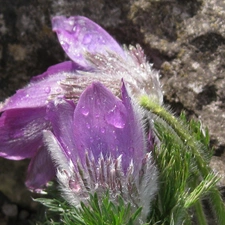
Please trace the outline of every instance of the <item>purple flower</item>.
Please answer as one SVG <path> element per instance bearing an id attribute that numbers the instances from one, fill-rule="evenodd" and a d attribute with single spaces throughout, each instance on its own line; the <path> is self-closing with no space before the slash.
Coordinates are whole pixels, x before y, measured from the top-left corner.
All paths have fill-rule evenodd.
<path id="1" fill-rule="evenodd" d="M 157 173 L 156 168 L 153 163 L 150 151 L 143 125 L 142 118 L 143 113 L 139 106 L 130 98 L 123 82 L 122 86 L 120 99 L 99 82 L 95 82 L 88 86 L 81 95 L 77 104 L 62 98 L 57 99 L 51 103 L 47 115 L 53 126 L 52 131 L 44 131 L 44 141 L 53 159 L 57 166 L 57 175 L 60 185 L 62 191 L 66 200 L 74 206 L 79 206 L 80 202 L 88 202 L 89 193 L 97 193 L 100 197 L 109 190 L 111 200 L 116 201 L 119 195 L 135 209 L 138 207 L 143 207 L 143 218 L 146 218 L 150 208 L 150 202 L 156 191 L 157 187 Z"/>
<path id="2" fill-rule="evenodd" d="M 77 64 L 82 67 L 86 69 L 92 66 L 86 58 L 86 53 L 90 53 L 94 54 L 99 53 L 106 55 L 107 51 L 114 52 L 118 54 L 123 57 L 125 56 L 123 49 L 119 46 L 117 42 L 104 30 L 98 25 L 92 21 L 84 17 L 79 16 L 67 18 L 63 16 L 54 17 L 52 21 L 53 29 L 57 34 L 60 43 L 62 47 L 68 56 Z"/>
<path id="3" fill-rule="evenodd" d="M 48 102 L 56 95 L 61 94 L 60 82 L 65 78 L 67 71 L 71 73 L 74 71 L 74 65 L 70 62 L 65 62 L 51 67 L 43 74 L 33 78 L 28 86 L 23 89 L 17 91 L 16 94 L 5 101 L 1 108 L 0 127 L 0 156 L 8 159 L 19 160 L 26 158 L 32 158 L 28 171 L 28 183 L 30 188 L 35 189 L 43 185 L 55 176 L 55 169 L 48 154 L 43 145 L 42 136 L 42 131 L 46 129 L 51 129 L 51 124 L 46 118 L 46 107 Z M 38 170 L 35 167 L 36 164 L 45 165 L 46 171 L 44 172 L 45 176 L 40 175 Z M 47 164 L 43 161 L 49 162 Z"/>
<path id="4" fill-rule="evenodd" d="M 0 107 L 0 156 L 8 159 L 19 160 L 26 158 L 32 158 L 28 169 L 27 186 L 32 189 L 38 189 L 55 176 L 56 171 L 48 152 L 46 149 L 46 142 L 43 136 L 43 130 L 56 132 L 55 126 L 56 122 L 52 120 L 53 116 L 48 117 L 53 102 L 60 97 L 76 110 L 76 106 L 80 96 L 86 88 L 94 82 L 98 81 L 111 90 L 114 95 L 120 96 L 120 83 L 122 78 L 132 96 L 137 97 L 143 94 L 147 94 L 158 101 L 162 103 L 162 94 L 158 78 L 158 73 L 152 70 L 151 65 L 147 62 L 143 52 L 140 46 L 125 48 L 121 48 L 113 38 L 104 30 L 96 24 L 88 19 L 80 16 L 67 18 L 61 16 L 53 18 L 53 30 L 57 33 L 60 43 L 64 50 L 71 60 L 52 66 L 44 73 L 32 79 L 30 83 L 24 88 L 17 91 L 15 95 L 6 100 Z M 71 138 L 71 145 L 66 146 L 69 150 L 73 146 Z M 70 123 L 64 117 L 64 124 Z M 74 118 L 74 121 L 79 121 L 79 118 Z M 114 118 L 114 114 L 111 119 L 113 124 Z M 58 115 L 56 111 L 54 116 Z"/>

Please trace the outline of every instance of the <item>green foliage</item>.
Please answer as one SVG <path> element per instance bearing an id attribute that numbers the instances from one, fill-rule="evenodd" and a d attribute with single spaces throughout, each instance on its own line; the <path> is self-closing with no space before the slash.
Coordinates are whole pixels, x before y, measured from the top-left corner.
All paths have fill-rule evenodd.
<path id="1" fill-rule="evenodd" d="M 72 225 L 76 224 L 77 225 L 133 225 L 138 224 L 138 218 L 141 212 L 141 208 L 135 211 L 132 208 L 130 204 L 125 204 L 122 198 L 118 197 L 117 205 L 113 204 L 109 199 L 109 195 L 107 192 L 100 200 L 97 194 L 91 195 L 90 193 L 90 199 L 87 205 L 81 202 L 81 205 L 78 209 L 70 205 L 62 199 L 57 199 L 53 198 L 51 199 L 45 198 L 41 198 L 34 200 L 41 203 L 46 206 L 46 218 L 35 225 L 45 224 L 43 225 L 56 225 L 61 224 Z"/>
<path id="2" fill-rule="evenodd" d="M 192 161 L 193 156 L 188 146 L 178 141 L 173 141 L 177 139 L 176 133 L 171 132 L 170 128 L 165 123 L 155 122 L 155 128 L 159 138 L 162 144 L 161 144 L 160 148 L 156 148 L 154 152 L 154 157 L 158 166 L 160 174 L 159 177 L 160 188 L 155 201 L 153 204 L 152 211 L 150 217 L 150 224 L 163 224 L 167 225 L 178 224 L 186 224 L 190 223 L 191 215 L 188 210 L 198 202 L 200 198 L 204 196 L 214 187 L 218 180 L 213 173 L 209 173 L 207 177 L 196 183 L 194 174 L 195 168 Z"/>
<path id="3" fill-rule="evenodd" d="M 216 186 L 218 179 L 209 167 L 209 162 L 213 152 L 209 145 L 209 135 L 207 130 L 203 130 L 200 122 L 192 120 L 188 122 L 183 112 L 179 118 L 176 118 L 164 108 L 144 96 L 141 100 L 141 105 L 157 117 L 155 124 L 155 131 L 161 143 L 160 147 L 156 148 L 154 152 L 154 156 L 159 170 L 159 191 L 153 204 L 152 211 L 149 217 L 150 224 L 176 225 L 191 224 L 193 213 L 198 221 L 194 224 L 204 225 L 208 224 L 206 218 L 203 208 L 202 199 L 208 199 L 215 216 L 215 224 L 225 224 L 225 208 L 219 192 Z"/>

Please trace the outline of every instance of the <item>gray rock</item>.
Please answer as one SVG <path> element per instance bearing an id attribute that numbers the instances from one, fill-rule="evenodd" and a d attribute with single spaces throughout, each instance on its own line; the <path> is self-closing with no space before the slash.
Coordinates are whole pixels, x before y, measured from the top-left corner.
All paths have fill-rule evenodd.
<path id="1" fill-rule="evenodd" d="M 186 110 L 190 116 L 198 117 L 209 129 L 212 139 L 212 143 L 216 150 L 224 151 L 225 142 L 224 130 L 225 120 L 224 104 L 225 94 L 224 90 L 225 84 L 224 58 L 225 44 L 225 28 L 224 24 L 225 14 L 225 5 L 224 1 L 208 0 L 203 1 L 138 1 L 133 4 L 134 11 L 132 15 L 132 21 L 140 26 L 144 37 L 144 42 L 158 53 L 154 57 L 154 50 L 149 56 L 158 61 L 156 65 L 160 70 L 162 75 L 162 81 L 164 85 L 165 101 L 169 104 L 177 111 Z"/>

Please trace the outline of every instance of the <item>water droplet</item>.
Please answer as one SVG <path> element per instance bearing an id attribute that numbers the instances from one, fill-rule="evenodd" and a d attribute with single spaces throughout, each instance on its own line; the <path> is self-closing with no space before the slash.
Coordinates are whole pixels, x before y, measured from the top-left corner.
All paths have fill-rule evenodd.
<path id="1" fill-rule="evenodd" d="M 74 32 L 74 36 L 80 31 L 80 27 L 78 26 L 74 26 L 72 30 Z"/>
<path id="2" fill-rule="evenodd" d="M 57 88 L 56 91 L 56 92 L 60 93 L 58 92 L 61 92 L 61 88 Z"/>
<path id="3" fill-rule="evenodd" d="M 100 105 L 101 103 L 101 102 L 98 98 L 96 101 L 97 105 Z"/>
<path id="4" fill-rule="evenodd" d="M 78 58 L 82 58 L 82 55 L 79 53 L 75 53 L 75 56 Z"/>
<path id="5" fill-rule="evenodd" d="M 83 106 L 81 108 L 81 112 L 84 116 L 88 116 L 89 112 L 89 109 L 87 107 Z"/>
<path id="6" fill-rule="evenodd" d="M 48 94 L 49 94 L 51 90 L 52 89 L 48 86 L 44 88 L 45 93 Z"/>
<path id="7" fill-rule="evenodd" d="M 102 128 L 101 129 L 101 133 L 105 133 L 106 129 L 104 127 Z"/>
<path id="8" fill-rule="evenodd" d="M 97 41 L 101 44 L 105 44 L 105 41 L 103 37 L 102 36 L 98 36 L 98 37 Z"/>
<path id="9" fill-rule="evenodd" d="M 73 180 L 69 180 L 69 186 L 71 190 L 75 192 L 79 192 L 81 190 L 81 186 L 80 186 L 78 182 L 77 184 L 77 182 Z"/>
<path id="10" fill-rule="evenodd" d="M 87 129 L 90 129 L 90 125 L 91 124 L 87 123 L 86 124 Z"/>
<path id="11" fill-rule="evenodd" d="M 125 120 L 126 120 L 124 113 L 119 109 L 118 108 L 116 105 L 112 110 L 111 109 L 106 117 L 106 121 L 110 124 L 117 128 L 124 128 L 125 124 Z"/>
<path id="12" fill-rule="evenodd" d="M 60 43 L 64 50 L 67 51 L 69 49 L 70 45 L 66 42 L 62 40 L 61 42 L 60 40 Z"/>
<path id="13" fill-rule="evenodd" d="M 129 149 L 129 153 L 133 154 L 134 152 L 134 147 L 130 147 Z"/>
<path id="14" fill-rule="evenodd" d="M 92 35 L 90 34 L 86 34 L 83 39 L 83 44 L 86 45 L 90 43 L 92 39 Z"/>

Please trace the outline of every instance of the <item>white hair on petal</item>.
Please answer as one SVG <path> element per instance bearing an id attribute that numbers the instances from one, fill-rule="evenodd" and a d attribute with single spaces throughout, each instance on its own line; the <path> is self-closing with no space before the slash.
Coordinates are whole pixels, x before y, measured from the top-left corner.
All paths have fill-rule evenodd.
<path id="1" fill-rule="evenodd" d="M 145 221 L 151 209 L 150 206 L 150 204 L 155 195 L 156 192 L 158 188 L 157 177 L 158 179 L 158 172 L 156 167 L 153 162 L 152 158 L 151 153 L 147 153 L 143 165 L 144 173 L 140 183 L 140 205 L 143 207 L 142 212 L 142 219 Z"/>
<path id="2" fill-rule="evenodd" d="M 160 82 L 159 81 L 159 73 L 153 69 L 151 64 L 146 61 L 146 57 L 140 45 L 135 46 L 124 47 L 125 58 L 121 57 L 121 56 L 114 52 L 109 51 L 105 54 L 98 53 L 96 54 L 86 53 L 87 60 L 91 62 L 93 66 L 93 71 L 76 71 L 76 74 L 72 73 L 68 73 L 67 79 L 61 82 L 61 86 L 66 97 L 70 99 L 74 99 L 75 103 L 78 100 L 80 95 L 86 87 L 95 81 L 99 81 L 100 82 L 112 91 L 114 95 L 120 96 L 120 82 L 122 78 L 128 88 L 129 87 L 133 96 L 136 98 L 140 97 L 142 95 L 148 95 L 149 97 L 162 104 L 163 100 L 163 96 Z"/>
<path id="3" fill-rule="evenodd" d="M 74 165 L 71 161 L 71 160 L 67 158 L 63 152 L 63 148 L 60 145 L 53 133 L 50 131 L 45 130 L 44 132 L 43 130 L 43 140 L 44 144 L 49 152 L 51 157 L 55 164 L 57 168 L 57 172 L 56 173 L 60 186 L 60 188 L 66 200 L 73 205 L 76 206 L 80 204 L 79 199 L 80 198 L 71 198 L 71 195 L 74 196 L 74 192 L 71 189 L 69 185 L 70 185 L 70 179 L 72 176 L 74 172 Z"/>
<path id="4" fill-rule="evenodd" d="M 68 170 L 69 168 L 68 164 L 68 160 L 64 154 L 63 153 L 63 149 L 60 145 L 58 141 L 52 132 L 48 130 L 44 130 L 43 133 L 43 140 L 44 144 L 49 152 L 51 157 L 58 168 L 63 168 Z"/>
<path id="5" fill-rule="evenodd" d="M 109 157 L 105 157 L 101 154 L 97 162 L 92 158 L 91 154 L 86 153 L 86 163 L 82 166 L 78 159 L 77 164 L 73 167 L 73 171 L 69 171 L 61 167 L 57 172 L 57 176 L 59 181 L 63 197 L 67 200 L 67 202 L 76 207 L 80 207 L 81 202 L 88 204 L 89 198 L 89 194 L 97 193 L 100 199 L 105 195 L 103 194 L 109 191 L 110 202 L 117 203 L 118 197 L 121 196 L 126 204 L 130 203 L 133 213 L 137 208 L 142 207 L 141 220 L 145 220 L 150 210 L 150 204 L 157 189 L 157 170 L 152 160 L 151 154 L 147 153 L 144 158 L 139 173 L 134 170 L 133 160 L 132 159 L 126 172 L 122 171 L 122 155 L 116 158 Z"/>

